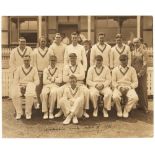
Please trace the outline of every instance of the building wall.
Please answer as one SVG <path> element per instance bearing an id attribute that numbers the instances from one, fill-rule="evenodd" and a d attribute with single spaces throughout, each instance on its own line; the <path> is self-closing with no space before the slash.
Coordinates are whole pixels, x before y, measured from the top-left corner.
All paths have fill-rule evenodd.
<path id="1" fill-rule="evenodd" d="M 2 16 L 2 21 L 1 19 L 2 23 L 2 45 L 3 45 L 7 46 L 9 43 L 8 34 L 9 34 L 8 30 L 9 20 L 8 22 L 8 17 L 6 16 Z"/>
<path id="2" fill-rule="evenodd" d="M 133 38 L 137 36 L 137 17 L 127 16 L 91 16 L 91 38 L 92 44 L 96 43 L 97 41 L 97 36 L 98 32 L 105 32 L 106 34 L 106 41 L 111 43 L 115 43 L 115 34 L 121 32 L 123 36 L 123 40 L 126 42 L 133 39 Z M 8 16 L 3 16 L 2 19 L 2 45 L 3 47 L 8 46 L 16 46 L 18 43 L 18 38 L 23 34 L 30 39 L 28 39 L 31 46 L 36 46 L 38 35 L 38 17 L 36 16 L 12 16 L 6 17 Z M 42 35 L 43 35 L 47 36 L 50 40 L 54 38 L 56 32 L 63 31 L 63 26 L 69 38 L 70 37 L 70 33 L 76 30 L 82 31 L 80 32 L 85 35 L 86 39 L 88 36 L 88 17 L 86 16 L 42 16 Z M 153 17 L 151 16 L 142 16 L 141 19 L 141 35 L 144 39 L 144 42 L 146 42 L 150 48 L 151 47 L 153 46 Z M 122 18 L 123 20 L 122 25 L 120 25 L 121 21 Z M 34 41 L 31 45 L 31 38 Z"/>

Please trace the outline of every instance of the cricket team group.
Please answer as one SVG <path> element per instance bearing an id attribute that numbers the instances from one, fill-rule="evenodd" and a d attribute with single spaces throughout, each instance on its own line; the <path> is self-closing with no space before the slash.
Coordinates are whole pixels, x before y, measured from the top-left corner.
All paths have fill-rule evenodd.
<path id="1" fill-rule="evenodd" d="M 37 98 L 37 105 L 40 105 L 43 115 L 43 119 L 52 119 L 64 116 L 63 124 L 70 124 L 71 122 L 77 125 L 79 121 L 78 119 L 82 117 L 89 118 L 92 114 L 92 117 L 98 117 L 99 106 L 98 104 L 99 98 L 103 105 L 103 117 L 109 117 L 109 112 L 114 104 L 117 117 L 121 117 L 128 118 L 131 110 L 134 108 L 138 107 L 147 113 L 148 107 L 146 82 L 147 58 L 147 53 L 139 38 L 134 38 L 132 42 L 133 48 L 123 42 L 123 38 L 121 34 L 116 34 L 115 40 L 117 44 L 112 47 L 105 41 L 105 33 L 99 33 L 97 37 L 98 42 L 91 47 L 91 42 L 88 40 L 84 40 L 81 45 L 78 42 L 78 34 L 74 31 L 71 35 L 71 44 L 67 45 L 62 42 L 62 37 L 60 33 L 56 33 L 53 43 L 48 47 L 47 46 L 46 38 L 43 36 L 39 38 L 38 45 L 33 51 L 31 47 L 26 45 L 26 39 L 23 37 L 19 38 L 19 46 L 11 50 L 9 63 L 10 67 L 10 94 L 16 113 L 16 119 L 19 120 L 25 114 L 26 119 L 31 119 L 32 113 L 32 108 L 34 104 L 34 98 Z M 24 96 L 25 104 L 25 108 L 22 107 L 22 96 Z M 90 103 L 94 110 L 90 113 Z"/>

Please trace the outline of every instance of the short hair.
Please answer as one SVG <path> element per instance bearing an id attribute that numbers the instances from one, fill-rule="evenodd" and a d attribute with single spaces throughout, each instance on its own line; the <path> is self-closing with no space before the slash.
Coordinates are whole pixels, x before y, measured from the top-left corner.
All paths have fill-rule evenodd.
<path id="1" fill-rule="evenodd" d="M 46 42 L 46 37 L 45 36 L 41 36 L 38 40 L 40 43 L 41 39 L 45 39 Z"/>
<path id="2" fill-rule="evenodd" d="M 83 44 L 86 43 L 90 45 L 91 47 L 91 41 L 86 39 L 86 40 L 83 41 Z"/>
<path id="3" fill-rule="evenodd" d="M 119 34 L 116 34 L 115 38 L 118 39 L 118 38 L 122 39 L 122 35 L 118 33 Z"/>
<path id="4" fill-rule="evenodd" d="M 128 55 L 124 54 L 121 54 L 119 58 L 120 61 L 126 59 L 128 60 Z"/>
<path id="5" fill-rule="evenodd" d="M 49 61 L 53 60 L 52 59 L 53 57 L 56 61 L 57 59 L 58 58 L 54 55 L 50 55 L 49 57 Z"/>
<path id="6" fill-rule="evenodd" d="M 101 55 L 97 55 L 95 58 L 96 60 L 100 60 L 103 61 L 103 57 Z"/>
<path id="7" fill-rule="evenodd" d="M 19 41 L 21 40 L 25 40 L 25 41 L 27 40 L 23 37 L 21 37 L 20 36 Z"/>
<path id="8" fill-rule="evenodd" d="M 138 42 L 140 42 L 140 39 L 138 38 L 134 38 L 133 41 L 133 43 Z"/>
<path id="9" fill-rule="evenodd" d="M 75 75 L 71 75 L 70 77 L 69 75 L 69 79 L 76 79 L 77 81 L 77 77 Z"/>
<path id="10" fill-rule="evenodd" d="M 101 32 L 100 33 L 99 31 L 98 36 L 104 36 L 105 38 L 105 33 Z"/>
<path id="11" fill-rule="evenodd" d="M 69 57 L 77 57 L 76 53 L 71 53 L 70 52 Z"/>
<path id="12" fill-rule="evenodd" d="M 23 58 L 23 60 L 26 60 L 31 58 L 30 55 L 26 54 L 28 55 L 24 55 Z"/>
<path id="13" fill-rule="evenodd" d="M 73 32 L 72 34 L 71 32 L 71 36 L 76 35 L 78 35 L 77 32 Z"/>
<path id="14" fill-rule="evenodd" d="M 61 35 L 60 33 L 56 33 L 55 36 L 58 35 L 62 36 Z"/>

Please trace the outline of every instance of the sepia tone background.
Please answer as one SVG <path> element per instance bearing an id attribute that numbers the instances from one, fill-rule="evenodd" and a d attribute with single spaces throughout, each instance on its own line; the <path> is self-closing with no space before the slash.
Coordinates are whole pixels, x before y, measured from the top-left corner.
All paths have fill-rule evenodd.
<path id="1" fill-rule="evenodd" d="M 153 104 L 152 100 L 153 96 L 153 62 L 152 64 L 153 56 L 153 52 L 152 48 L 153 44 L 153 20 L 152 16 L 3 16 L 2 19 L 2 92 L 3 102 L 2 107 L 3 113 L 3 137 L 153 137 Z M 42 35 L 46 36 L 48 40 L 48 45 L 52 41 L 56 32 L 65 33 L 70 39 L 70 34 L 74 31 L 80 31 L 87 38 L 91 40 L 92 44 L 97 42 L 97 37 L 98 32 L 104 32 L 106 35 L 106 40 L 112 47 L 115 43 L 115 34 L 120 32 L 123 36 L 123 40 L 126 44 L 128 40 L 131 40 L 135 37 L 142 37 L 144 41 L 148 46 L 148 84 L 149 110 L 152 110 L 147 116 L 144 114 L 136 110 L 131 114 L 131 117 L 126 120 L 122 119 L 116 119 L 114 110 L 111 113 L 111 117 L 108 119 L 104 119 L 100 116 L 98 119 L 91 118 L 87 120 L 83 120 L 79 125 L 62 126 L 62 118 L 57 120 L 49 121 L 43 121 L 38 111 L 34 111 L 34 118 L 30 121 L 22 120 L 17 122 L 14 118 L 14 109 L 12 104 L 10 100 L 8 100 L 9 93 L 8 88 L 9 90 L 9 62 L 9 57 L 11 49 L 18 45 L 18 40 L 20 36 L 24 36 L 27 40 L 27 44 L 33 48 L 36 47 L 38 38 Z"/>

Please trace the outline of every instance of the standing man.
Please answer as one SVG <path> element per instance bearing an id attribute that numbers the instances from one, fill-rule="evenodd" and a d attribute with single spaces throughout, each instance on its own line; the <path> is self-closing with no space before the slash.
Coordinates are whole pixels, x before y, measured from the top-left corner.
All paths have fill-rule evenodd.
<path id="1" fill-rule="evenodd" d="M 147 86 L 147 51 L 145 50 L 144 49 L 141 45 L 139 38 L 135 38 L 133 39 L 134 47 L 135 47 L 133 52 L 132 50 L 132 65 L 135 69 L 138 77 L 138 87 L 136 89 L 137 95 L 138 93 L 139 100 L 138 104 L 139 108 L 140 109 L 144 111 L 146 113 L 150 112 L 148 110 L 148 103 Z"/>
<path id="2" fill-rule="evenodd" d="M 77 63 L 77 55 L 74 53 L 70 53 L 69 57 L 70 59 L 70 64 L 65 66 L 63 70 L 63 82 L 66 83 L 66 84 L 59 89 L 58 96 L 58 103 L 59 101 L 59 99 L 62 97 L 63 91 L 65 88 L 69 83 L 69 78 L 72 74 L 73 75 L 76 77 L 77 81 L 77 83 L 84 89 L 82 90 L 84 91 L 80 92 L 84 94 L 84 111 L 83 115 L 87 118 L 89 118 L 89 116 L 86 111 L 87 110 L 89 109 L 89 92 L 88 88 L 84 85 L 85 72 L 83 66 L 81 64 Z M 58 105 L 59 108 L 59 103 Z"/>
<path id="3" fill-rule="evenodd" d="M 136 89 L 138 85 L 137 75 L 136 72 L 134 68 L 130 66 L 128 66 L 128 56 L 124 54 L 123 54 L 119 56 L 120 64 L 120 65 L 113 69 L 112 74 L 112 85 L 114 89 L 113 94 L 113 99 L 116 105 L 117 112 L 117 116 L 127 118 L 129 115 L 129 113 L 138 100 L 138 97 L 135 91 L 135 87 Z M 121 98 L 123 97 L 127 97 L 127 101 L 124 108 L 123 112 L 122 114 Z"/>
<path id="4" fill-rule="evenodd" d="M 19 40 L 19 46 L 15 48 L 11 51 L 9 63 L 9 73 L 10 71 L 9 76 L 9 95 L 11 99 L 12 95 L 11 93 L 14 86 L 14 79 L 17 68 L 23 64 L 23 57 L 26 55 L 30 55 L 31 58 L 32 56 L 32 51 L 31 47 L 27 46 L 26 45 L 26 39 L 24 37 L 20 37 Z"/>
<path id="5" fill-rule="evenodd" d="M 46 41 L 45 37 L 41 37 L 40 39 L 39 37 L 39 47 L 34 49 L 33 61 L 34 67 L 35 65 L 38 71 L 40 82 L 40 84 L 36 87 L 37 97 L 39 104 L 41 105 L 40 95 L 43 87 L 43 71 L 47 66 L 48 68 L 49 62 L 50 51 L 49 51 L 47 46 L 46 48 Z"/>
<path id="6" fill-rule="evenodd" d="M 41 95 L 42 107 L 42 111 L 44 114 L 43 119 L 48 119 L 49 116 L 49 119 L 53 119 L 54 118 L 53 111 L 54 113 L 55 104 L 57 97 L 57 90 L 62 82 L 62 73 L 61 69 L 56 66 L 57 58 L 56 56 L 52 55 L 49 59 L 50 65 L 46 68 L 44 69 L 43 76 L 43 86 L 44 84 Z"/>
<path id="7" fill-rule="evenodd" d="M 18 68 L 15 75 L 15 84 L 14 89 L 12 93 L 12 96 L 13 104 L 15 108 L 16 112 L 16 120 L 21 119 L 21 117 L 23 114 L 21 99 L 20 95 L 21 96 L 25 96 L 26 103 L 25 108 L 26 119 L 31 119 L 32 112 L 32 108 L 34 96 L 36 96 L 35 88 L 39 83 L 39 79 L 37 69 L 31 65 L 30 64 L 31 59 L 29 55 L 24 55 L 23 57 L 24 65 L 23 65 L 19 67 Z"/>
<path id="8" fill-rule="evenodd" d="M 63 69 L 64 65 L 64 56 L 66 45 L 67 44 L 65 44 L 61 41 L 62 39 L 61 35 L 59 34 L 61 33 L 56 33 L 55 38 L 55 40 L 49 48 L 50 51 L 53 56 L 54 54 L 57 58 L 57 67 L 61 69 Z"/>
<path id="9" fill-rule="evenodd" d="M 77 80 L 76 76 L 72 75 L 69 78 L 69 85 L 66 86 L 64 90 L 63 96 L 60 100 L 60 106 L 64 114 L 64 115 L 66 118 L 63 122 L 64 125 L 70 124 L 71 120 L 72 120 L 74 124 L 78 124 L 78 118 L 82 117 L 83 111 L 84 102 L 84 98 L 83 93 L 81 93 L 83 88 L 77 84 Z"/>
<path id="10" fill-rule="evenodd" d="M 104 95 L 104 99 L 103 114 L 104 117 L 109 117 L 108 112 L 109 111 L 111 110 L 111 102 L 112 92 L 109 86 L 110 86 L 111 81 L 111 77 L 110 70 L 106 65 L 103 65 L 103 57 L 101 55 L 97 55 L 95 58 L 96 62 L 96 65 L 90 67 L 88 71 L 87 80 L 86 79 L 88 85 L 90 89 L 90 98 L 93 104 L 94 112 L 93 111 L 93 116 L 96 117 L 98 116 L 98 107 L 97 102 L 98 98 L 100 95 Z"/>
<path id="11" fill-rule="evenodd" d="M 92 46 L 90 58 L 90 64 L 91 66 L 95 65 L 95 58 L 97 55 L 101 55 L 103 58 L 103 65 L 105 65 L 109 67 L 110 65 L 110 58 L 111 46 L 109 44 L 105 43 L 105 34 L 103 33 L 99 33 L 98 36 L 98 43 L 96 43 L 96 44 Z"/>
<path id="12" fill-rule="evenodd" d="M 112 46 L 110 57 L 110 69 L 116 68 L 115 67 L 120 65 L 120 63 L 119 58 L 121 54 L 125 54 L 128 55 L 128 65 L 131 66 L 131 53 L 130 48 L 129 46 L 124 44 L 122 41 L 122 36 L 121 34 L 117 34 L 116 37 L 116 44 L 113 48 Z"/>
<path id="13" fill-rule="evenodd" d="M 85 72 L 87 69 L 87 62 L 85 50 L 83 46 L 79 44 L 78 43 L 78 34 L 75 32 L 74 31 L 71 35 L 71 37 L 72 43 L 66 47 L 64 58 L 64 65 L 70 64 L 69 63 L 69 54 L 72 53 L 76 53 L 77 57 L 77 62 L 83 65 Z"/>

